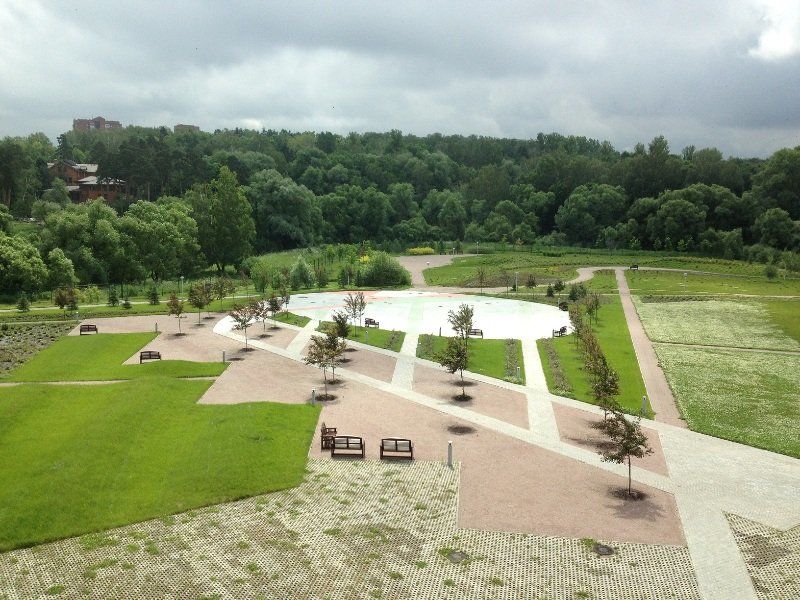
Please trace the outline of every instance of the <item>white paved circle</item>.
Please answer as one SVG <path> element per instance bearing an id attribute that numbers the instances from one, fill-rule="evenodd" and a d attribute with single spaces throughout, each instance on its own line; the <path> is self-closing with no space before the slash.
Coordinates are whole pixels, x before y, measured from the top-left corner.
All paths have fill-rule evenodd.
<path id="1" fill-rule="evenodd" d="M 474 307 L 474 323 L 476 328 L 482 329 L 486 338 L 537 338 L 550 337 L 553 330 L 570 324 L 567 313 L 555 307 L 538 303 L 469 295 L 415 291 L 364 291 L 367 304 L 365 317 L 370 317 L 379 322 L 382 329 L 394 329 L 408 332 L 429 333 L 439 333 L 440 326 L 443 335 L 451 335 L 452 331 L 447 320 L 448 311 L 456 309 L 459 304 L 465 303 Z M 343 308 L 347 292 L 327 292 L 321 293 L 292 295 L 288 307 L 291 312 L 309 317 L 316 320 L 330 320 L 332 312 Z"/>

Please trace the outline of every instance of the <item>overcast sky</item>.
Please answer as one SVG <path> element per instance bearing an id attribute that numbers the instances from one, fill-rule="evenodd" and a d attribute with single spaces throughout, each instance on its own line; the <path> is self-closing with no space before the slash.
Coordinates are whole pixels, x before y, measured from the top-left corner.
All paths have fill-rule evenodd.
<path id="1" fill-rule="evenodd" d="M 280 3 L 216 1 L 127 2 L 0 0 L 0 137 L 42 131 L 53 137 L 70 128 L 73 118 L 101 115 L 127 124 L 154 125 L 196 124 L 205 130 L 239 127 L 348 132 L 400 130 L 422 135 L 437 132 L 525 138 L 552 131 L 610 140 L 620 150 L 663 133 L 676 153 L 689 144 L 719 147 L 726 155 L 765 156 L 782 147 L 800 145 L 800 0 L 569 2 L 483 2 L 292 2 Z"/>

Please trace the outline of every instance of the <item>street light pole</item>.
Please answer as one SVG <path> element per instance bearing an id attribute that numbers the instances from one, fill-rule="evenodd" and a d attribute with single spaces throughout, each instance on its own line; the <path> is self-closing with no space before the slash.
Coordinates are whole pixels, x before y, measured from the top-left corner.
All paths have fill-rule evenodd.
<path id="1" fill-rule="evenodd" d="M 183 291 L 183 285 L 184 277 L 182 274 L 180 277 L 179 294 L 182 295 Z"/>

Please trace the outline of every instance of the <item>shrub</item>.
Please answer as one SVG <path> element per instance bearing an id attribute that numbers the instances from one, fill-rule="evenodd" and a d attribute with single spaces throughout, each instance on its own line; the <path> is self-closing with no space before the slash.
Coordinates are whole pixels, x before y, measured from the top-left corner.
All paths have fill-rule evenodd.
<path id="1" fill-rule="evenodd" d="M 411 277 L 408 271 L 394 258 L 383 252 L 375 252 L 370 262 L 363 270 L 361 280 L 362 284 L 375 287 L 386 286 L 406 286 L 411 284 Z"/>
<path id="2" fill-rule="evenodd" d="M 408 254 L 413 256 L 420 255 L 431 255 L 435 254 L 435 250 L 430 247 L 414 247 L 408 249 L 407 252 Z"/>
<path id="3" fill-rule="evenodd" d="M 300 256 L 294 264 L 290 273 L 290 282 L 292 289 L 310 288 L 315 285 L 315 277 L 313 271 L 305 260 Z"/>

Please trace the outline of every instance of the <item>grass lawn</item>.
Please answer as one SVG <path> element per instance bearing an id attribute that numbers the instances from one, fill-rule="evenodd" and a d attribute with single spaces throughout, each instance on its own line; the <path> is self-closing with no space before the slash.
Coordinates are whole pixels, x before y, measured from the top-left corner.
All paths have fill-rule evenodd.
<path id="1" fill-rule="evenodd" d="M 800 404 L 797 400 L 800 395 L 800 355 L 695 348 L 660 344 L 655 344 L 656 351 L 683 415 L 691 429 L 712 435 L 800 458 Z"/>
<path id="2" fill-rule="evenodd" d="M 368 328 L 364 327 L 351 325 L 350 332 L 347 339 L 376 347 L 390 350 L 395 352 L 399 352 L 402 346 L 405 336 L 405 332 L 394 330 L 388 330 L 372 327 Z M 324 327 L 334 325 L 329 321 L 321 323 L 317 330 L 322 331 Z"/>
<path id="3" fill-rule="evenodd" d="M 302 315 L 298 315 L 290 312 L 280 312 L 275 315 L 274 320 L 283 323 L 293 325 L 300 327 L 305 327 L 311 319 L 308 317 Z"/>
<path id="4" fill-rule="evenodd" d="M 122 363 L 155 338 L 156 333 L 132 333 L 128 334 L 104 334 L 63 337 L 11 372 L 6 379 L 13 381 L 74 381 L 132 379 L 154 376 L 182 377 L 215 376 L 221 374 L 227 366 L 222 363 L 204 363 L 170 360 L 155 361 L 140 365 L 123 365 Z"/>
<path id="5" fill-rule="evenodd" d="M 761 305 L 766 309 L 775 325 L 781 328 L 784 333 L 800 343 L 800 300 L 787 300 L 769 299 L 761 302 Z"/>
<path id="6" fill-rule="evenodd" d="M 634 296 L 635 305 L 649 338 L 655 342 L 664 342 L 750 348 L 800 350 L 800 343 L 785 333 L 781 325 L 774 323 L 770 310 L 765 304 L 748 300 L 737 302 L 729 300 L 690 301 L 672 302 L 643 302 Z M 785 325 L 800 320 L 800 302 L 775 303 L 776 316 Z M 781 305 L 789 305 L 785 310 Z M 791 313 L 794 308 L 794 320 Z M 798 327 L 793 323 L 789 326 Z"/>
<path id="7" fill-rule="evenodd" d="M 580 252 L 554 248 L 535 252 L 501 252 L 456 258 L 452 264 L 425 270 L 424 275 L 428 285 L 477 287 L 476 269 L 483 266 L 487 272 L 487 287 L 504 286 L 503 269 L 508 273 L 513 282 L 514 273 L 519 272 L 520 287 L 526 280 L 529 273 L 544 283 L 561 279 L 565 281 L 577 276 L 576 268 L 581 266 L 604 265 L 626 266 L 634 263 L 645 266 L 686 269 L 763 277 L 764 266 L 745 262 L 656 252 L 616 252 L 586 251 Z"/>
<path id="8" fill-rule="evenodd" d="M 594 326 L 594 331 L 610 365 L 619 373 L 620 394 L 618 400 L 625 411 L 638 414 L 641 408 L 641 399 L 646 393 L 640 370 L 625 319 L 621 303 L 618 298 L 607 299 L 600 309 L 598 322 Z M 583 359 L 576 347 L 573 335 L 550 340 L 557 355 L 560 367 L 572 391 L 569 395 L 574 398 L 585 402 L 594 403 L 589 379 L 583 368 Z M 540 339 L 538 346 L 549 391 L 553 393 L 564 394 L 564 390 L 557 384 L 552 364 L 548 357 L 545 347 Z"/>
<path id="9" fill-rule="evenodd" d="M 688 273 L 685 277 L 681 272 L 626 271 L 625 274 L 632 294 L 639 295 L 773 295 L 777 296 L 800 295 L 800 279 L 788 279 L 778 278 L 769 281 L 763 274 L 751 277 L 697 274 Z"/>
<path id="10" fill-rule="evenodd" d="M 319 414 L 317 406 L 259 403 L 217 406 L 195 404 L 197 399 L 212 383 L 208 381 L 189 381 L 158 377 L 120 383 L 95 385 L 25 385 L 0 389 L 0 551 L 108 528 L 297 485 L 302 481 L 308 448 Z"/>
<path id="11" fill-rule="evenodd" d="M 516 363 L 520 368 L 521 380 L 516 382 L 516 373 L 506 374 L 506 340 L 500 339 L 489 339 L 469 338 L 468 343 L 468 371 L 500 379 L 525 384 L 525 374 L 522 348 L 520 340 L 513 340 L 516 357 Z M 417 357 L 429 360 L 436 361 L 435 355 L 445 349 L 448 338 L 424 334 L 420 336 L 416 353 Z"/>

